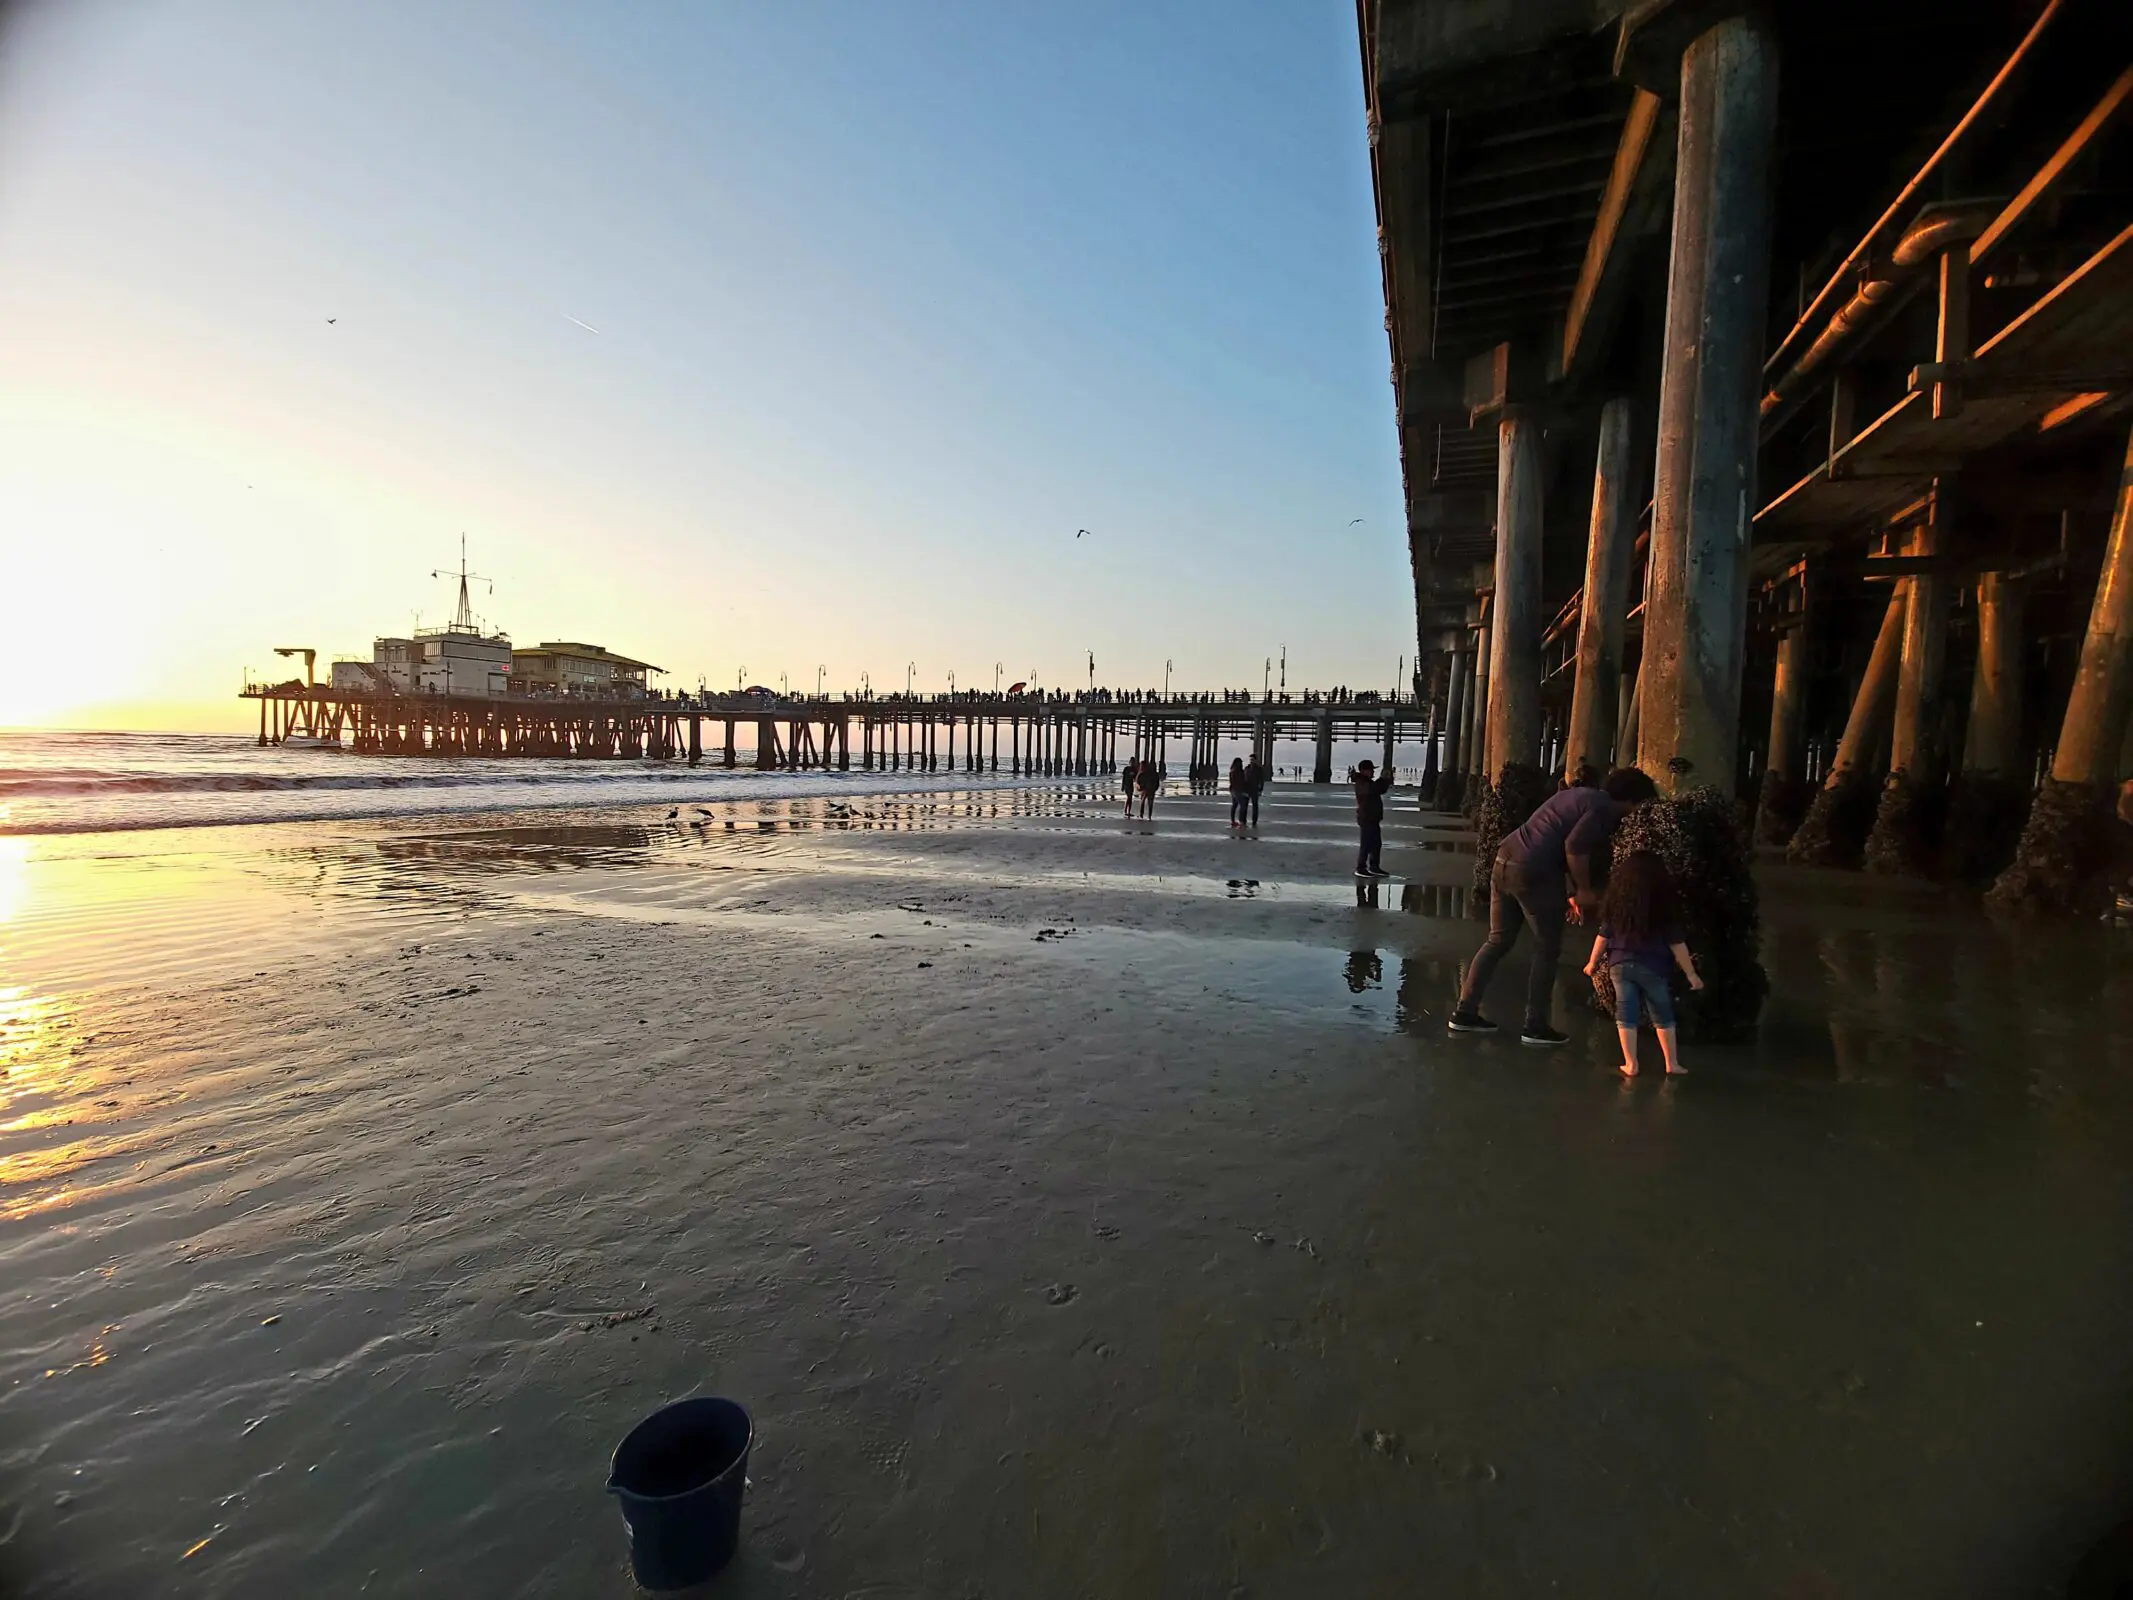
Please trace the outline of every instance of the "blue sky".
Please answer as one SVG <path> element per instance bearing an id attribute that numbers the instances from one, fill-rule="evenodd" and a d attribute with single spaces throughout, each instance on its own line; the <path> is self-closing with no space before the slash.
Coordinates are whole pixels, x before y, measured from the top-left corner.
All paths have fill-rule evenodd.
<path id="1" fill-rule="evenodd" d="M 1026 676 L 1078 682 L 1093 648 L 1102 681 L 1246 684 L 1285 641 L 1294 681 L 1388 684 L 1413 632 L 1353 11 L 1345 5 L 286 6 L 72 2 L 19 13 L 0 53 L 0 520 L 15 580 L 0 722 L 237 725 L 236 682 L 284 642 L 364 654 L 371 634 L 442 619 L 451 594 L 428 577 L 465 535 L 496 590 L 477 605 L 518 639 L 586 637 L 660 661 L 679 682 L 806 681 L 944 684 Z M 60 675 L 38 665 L 73 636 L 42 597 L 96 605 L 106 641 Z"/>

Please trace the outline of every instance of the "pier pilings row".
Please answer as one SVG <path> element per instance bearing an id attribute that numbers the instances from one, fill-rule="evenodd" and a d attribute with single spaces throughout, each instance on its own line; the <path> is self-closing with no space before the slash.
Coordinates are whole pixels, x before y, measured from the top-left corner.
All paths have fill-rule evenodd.
<path id="1" fill-rule="evenodd" d="M 1388 766 L 1397 744 L 1431 734 L 1426 708 L 1411 701 L 1271 697 L 1257 702 L 1185 695 L 1158 701 L 1094 701 L 1012 696 L 881 700 L 820 698 L 765 703 L 750 696 L 594 701 L 345 691 L 293 683 L 247 687 L 244 696 L 259 701 L 259 745 L 323 741 L 363 754 L 414 757 L 634 759 L 778 770 L 1002 773 L 1021 776 L 1086 776 L 1117 773 L 1127 760 L 1153 759 L 1168 772 L 1173 754 L 1184 756 L 1183 776 L 1194 782 L 1217 782 L 1223 744 L 1241 744 L 1269 767 L 1277 740 L 1303 740 L 1314 747 L 1313 779 L 1329 783 L 1335 738 L 1384 744 Z M 752 724 L 754 749 L 743 752 L 736 736 Z"/>

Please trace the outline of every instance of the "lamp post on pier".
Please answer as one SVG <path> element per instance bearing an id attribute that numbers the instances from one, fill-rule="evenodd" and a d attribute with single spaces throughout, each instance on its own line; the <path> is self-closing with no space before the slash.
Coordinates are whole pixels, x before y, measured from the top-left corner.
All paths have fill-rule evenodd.
<path id="1" fill-rule="evenodd" d="M 915 662 L 909 662 L 907 666 L 906 698 L 910 699 L 912 688 L 912 679 L 915 672 Z"/>
<path id="2" fill-rule="evenodd" d="M 818 680 L 816 698 L 819 699 L 822 697 L 822 688 L 826 670 L 826 666 L 818 665 Z"/>
<path id="3" fill-rule="evenodd" d="M 1165 703 L 1170 699 L 1170 680 L 1174 665 L 1172 661 L 1166 658 L 1165 667 L 1164 689 L 1163 696 Z"/>
<path id="4" fill-rule="evenodd" d="M 999 694 L 1003 669 L 1003 663 L 996 661 L 995 666 L 995 697 Z"/>

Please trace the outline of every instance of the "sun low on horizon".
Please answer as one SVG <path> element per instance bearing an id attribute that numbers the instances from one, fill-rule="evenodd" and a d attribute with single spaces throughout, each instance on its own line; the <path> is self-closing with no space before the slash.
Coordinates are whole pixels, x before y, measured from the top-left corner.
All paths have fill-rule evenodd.
<path id="1" fill-rule="evenodd" d="M 793 15 L 739 8 L 595 21 L 563 7 L 390 8 L 338 17 L 203 2 L 159 9 L 23 7 L 0 36 L 0 516 L 9 600 L 0 640 L 0 725 L 244 729 L 241 683 L 287 671 L 277 645 L 363 658 L 373 638 L 447 616 L 463 538 L 486 621 L 519 641 L 586 639 L 658 664 L 673 689 L 748 677 L 849 687 L 906 674 L 924 688 L 1007 675 L 1068 682 L 1092 652 L 1107 683 L 1244 684 L 1285 644 L 1299 679 L 1387 683 L 1414 648 L 1361 115 L 1347 27 L 1301 12 L 1203 57 L 1191 7 L 1084 26 L 1056 17 L 1011 91 L 988 63 L 1030 41 L 978 9 L 939 29 L 854 16 L 828 41 Z"/>

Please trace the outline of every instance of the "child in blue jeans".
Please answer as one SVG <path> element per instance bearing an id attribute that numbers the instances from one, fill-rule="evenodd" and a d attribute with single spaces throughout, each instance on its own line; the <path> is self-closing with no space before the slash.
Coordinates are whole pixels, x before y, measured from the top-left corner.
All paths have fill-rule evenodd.
<path id="1" fill-rule="evenodd" d="M 1696 991 L 1705 987 L 1677 927 L 1673 884 L 1664 862 L 1655 853 L 1639 851 L 1614 864 L 1602 903 L 1600 928 L 1583 971 L 1592 978 L 1603 961 L 1609 966 L 1615 992 L 1616 1024 L 1624 1058 L 1620 1070 L 1631 1078 L 1638 1074 L 1637 1029 L 1646 1013 L 1659 1035 L 1667 1075 L 1683 1075 L 1668 973 L 1670 955 Z"/>

